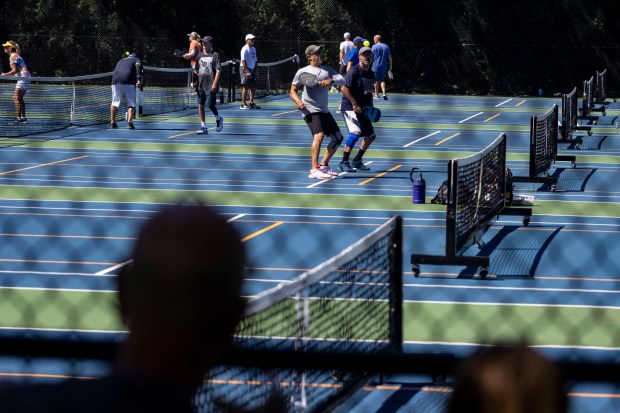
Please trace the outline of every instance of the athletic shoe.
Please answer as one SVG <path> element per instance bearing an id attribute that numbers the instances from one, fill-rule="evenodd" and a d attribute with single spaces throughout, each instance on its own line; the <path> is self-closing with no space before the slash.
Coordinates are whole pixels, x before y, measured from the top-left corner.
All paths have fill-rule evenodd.
<path id="1" fill-rule="evenodd" d="M 342 161 L 344 162 L 340 162 L 338 166 L 338 169 L 343 172 L 347 172 L 352 173 L 350 172 L 355 172 L 355 169 L 352 168 L 350 163 L 348 162 L 350 161 Z"/>
<path id="2" fill-rule="evenodd" d="M 27 122 L 27 118 L 21 118 L 20 120 L 19 118 L 19 123 L 22 124 L 28 123 Z"/>
<path id="3" fill-rule="evenodd" d="M 388 100 L 388 99 L 387 95 L 383 95 L 383 100 Z"/>
<path id="4" fill-rule="evenodd" d="M 338 176 L 338 173 L 334 172 L 328 165 L 320 165 L 320 167 L 321 171 L 332 176 Z"/>
<path id="5" fill-rule="evenodd" d="M 243 105 L 240 105 L 240 109 L 245 110 L 247 110 L 251 108 L 247 105 L 245 104 L 241 104 Z"/>
<path id="6" fill-rule="evenodd" d="M 14 121 L 15 124 L 19 124 L 21 123 L 21 119 L 20 118 L 16 118 Z"/>
<path id="7" fill-rule="evenodd" d="M 223 130 L 223 119 L 221 116 L 218 118 L 216 118 L 216 132 L 219 132 Z"/>
<path id="8" fill-rule="evenodd" d="M 379 95 L 374 95 L 373 98 L 376 99 L 380 99 Z"/>
<path id="9" fill-rule="evenodd" d="M 133 123 L 132 122 L 128 122 L 126 127 L 128 128 L 126 129 L 133 129 L 131 130 L 135 129 L 135 127 Z"/>
<path id="10" fill-rule="evenodd" d="M 208 134 L 208 131 L 206 127 L 201 127 L 201 129 L 196 133 L 200 135 L 204 135 Z"/>
<path id="11" fill-rule="evenodd" d="M 319 166 L 312 168 L 309 173 L 308 178 L 315 179 L 328 179 L 332 178 L 332 175 L 326 173 L 321 170 L 320 166 Z"/>
<path id="12" fill-rule="evenodd" d="M 250 106 L 250 109 L 261 109 L 261 107 L 256 105 L 254 102 L 251 102 L 249 106 Z"/>
<path id="13" fill-rule="evenodd" d="M 354 160 L 351 162 L 351 166 L 357 170 L 367 171 L 371 169 L 365 165 L 364 165 L 362 161 L 357 161 Z"/>
<path id="14" fill-rule="evenodd" d="M 112 122 L 110 125 L 111 128 L 113 129 L 117 129 L 118 127 L 117 123 L 116 122 Z"/>

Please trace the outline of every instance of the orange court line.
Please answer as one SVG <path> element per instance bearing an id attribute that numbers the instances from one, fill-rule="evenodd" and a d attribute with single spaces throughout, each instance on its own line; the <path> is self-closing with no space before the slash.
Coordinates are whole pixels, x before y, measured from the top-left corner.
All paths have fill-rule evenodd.
<path id="1" fill-rule="evenodd" d="M 58 161 L 42 164 L 24 168 L 9 171 L 1 172 L 0 171 L 0 175 L 10 174 L 11 173 L 23 171 L 40 167 L 52 165 L 70 161 L 78 159 L 86 158 L 89 156 L 79 156 L 81 157 L 76 157 Z"/>
<path id="2" fill-rule="evenodd" d="M 514 106 L 517 107 L 521 105 L 527 101 L 525 99 L 523 100 Z"/>
<path id="3" fill-rule="evenodd" d="M 483 121 L 483 123 L 485 123 L 501 115 L 499 113 Z"/>
<path id="4" fill-rule="evenodd" d="M 435 142 L 435 146 L 437 146 L 457 136 L 461 134 L 460 133 L 456 133 L 452 135 L 436 143 Z"/>
<path id="5" fill-rule="evenodd" d="M 299 110 L 297 109 L 293 110 L 280 113 L 270 115 L 273 117 L 278 116 L 285 114 L 293 113 L 295 112 L 299 112 Z"/>
<path id="6" fill-rule="evenodd" d="M 263 229 L 253 233 L 247 236 L 240 241 L 244 242 L 247 241 L 251 239 L 283 224 L 285 222 L 283 221 L 279 221 Z"/>
<path id="7" fill-rule="evenodd" d="M 403 165 L 398 165 L 385 172 L 383 172 L 358 184 L 359 185 L 363 185 L 374 180 L 375 179 L 383 176 L 390 172 L 391 172 L 401 167 Z"/>

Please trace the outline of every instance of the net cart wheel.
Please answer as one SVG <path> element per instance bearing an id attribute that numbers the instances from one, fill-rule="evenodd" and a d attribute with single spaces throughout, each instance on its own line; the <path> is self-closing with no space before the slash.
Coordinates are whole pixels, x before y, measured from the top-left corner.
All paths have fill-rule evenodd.
<path id="1" fill-rule="evenodd" d="M 482 279 L 486 279 L 488 274 L 488 268 L 486 267 L 480 267 L 479 274 L 480 278 Z"/>
<path id="2" fill-rule="evenodd" d="M 446 375 L 442 374 L 436 374 L 432 376 L 432 381 L 433 385 L 438 386 L 443 386 L 446 382 Z"/>
<path id="3" fill-rule="evenodd" d="M 557 191 L 556 190 L 556 184 L 552 184 L 550 187 L 550 191 L 553 192 Z"/>
<path id="4" fill-rule="evenodd" d="M 582 148 L 582 144 L 580 143 L 576 143 L 575 145 L 575 149 L 579 150 L 580 149 Z"/>
<path id="5" fill-rule="evenodd" d="M 592 133 L 594 133 L 590 130 L 587 131 L 588 136 L 592 136 Z"/>
<path id="6" fill-rule="evenodd" d="M 602 115 L 605 116 L 606 116 L 606 112 L 604 108 L 602 110 Z"/>
<path id="7" fill-rule="evenodd" d="M 420 266 L 417 264 L 412 264 L 412 269 L 411 267 L 414 277 L 419 277 L 420 273 Z"/>
<path id="8" fill-rule="evenodd" d="M 531 217 L 526 215 L 526 216 L 523 217 L 522 220 L 523 225 L 526 227 L 529 225 L 531 218 Z"/>
<path id="9" fill-rule="evenodd" d="M 576 163 L 577 162 L 573 161 L 571 163 L 571 168 L 574 169 L 576 168 Z"/>
<path id="10" fill-rule="evenodd" d="M 482 239 L 480 239 L 475 242 L 475 243 L 478 248 L 478 249 L 482 250 L 486 244 L 485 243 Z"/>

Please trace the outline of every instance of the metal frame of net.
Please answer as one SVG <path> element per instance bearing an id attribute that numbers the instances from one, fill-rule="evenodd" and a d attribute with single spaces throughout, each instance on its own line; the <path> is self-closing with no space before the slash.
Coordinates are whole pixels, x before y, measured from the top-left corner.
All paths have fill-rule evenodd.
<path id="1" fill-rule="evenodd" d="M 249 303 L 245 315 L 236 332 L 234 343 L 236 350 L 263 351 L 291 353 L 298 356 L 328 354 L 389 355 L 400 354 L 402 350 L 402 221 L 400 217 L 394 217 L 370 234 L 319 266 L 261 294 Z M 275 394 L 286 402 L 288 411 L 325 411 L 343 397 L 369 381 L 371 377 L 367 372 L 304 368 L 265 368 L 242 366 L 221 366 L 211 371 L 196 399 L 197 411 L 217 411 L 218 405 L 236 408 L 251 409 L 266 405 Z"/>
<path id="2" fill-rule="evenodd" d="M 445 256 L 413 254 L 411 256 L 412 270 L 416 276 L 420 273 L 420 264 L 452 265 L 480 266 L 480 277 L 486 277 L 490 260 L 487 256 L 466 256 L 460 255 L 479 238 L 483 235 L 497 215 L 523 215 L 525 225 L 529 222 L 532 208 L 510 208 L 505 206 L 506 194 L 506 134 L 500 134 L 493 142 L 480 152 L 467 157 L 453 159 L 448 162 L 448 201 L 446 215 L 446 227 Z"/>

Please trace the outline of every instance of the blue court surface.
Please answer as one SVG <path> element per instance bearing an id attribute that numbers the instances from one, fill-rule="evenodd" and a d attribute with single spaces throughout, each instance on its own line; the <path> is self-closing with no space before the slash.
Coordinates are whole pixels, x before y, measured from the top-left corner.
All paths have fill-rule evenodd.
<path id="1" fill-rule="evenodd" d="M 445 246 L 446 207 L 429 203 L 447 176 L 447 160 L 481 151 L 501 133 L 507 134 L 507 165 L 515 175 L 527 175 L 529 160 L 530 117 L 545 113 L 560 98 L 541 98 L 393 95 L 386 101 L 375 101 L 383 115 L 376 127 L 377 138 L 363 158 L 371 171 L 346 173 L 324 181 L 309 179 L 311 134 L 288 96 L 270 96 L 260 101 L 261 110 L 241 110 L 233 103 L 219 106 L 225 130 L 216 133 L 212 116 L 208 135 L 195 135 L 200 126 L 195 109 L 135 120 L 136 130 L 109 129 L 105 126 L 71 128 L 20 139 L 24 144 L 0 149 L 0 214 L 4 223 L 0 248 L 0 284 L 5 295 L 61 292 L 65 303 L 84 293 L 100 296 L 105 309 L 115 288 L 114 276 L 126 260 L 138 227 L 162 205 L 181 199 L 204 199 L 218 206 L 243 236 L 251 259 L 244 294 L 250 298 L 323 262 L 372 231 L 396 213 L 403 217 L 404 344 L 406 352 L 451 352 L 463 357 L 482 344 L 525 337 L 551 359 L 620 361 L 620 195 L 616 179 L 620 173 L 620 133 L 615 127 L 620 111 L 619 103 L 610 102 L 589 135 L 583 133 L 581 149 L 560 143 L 559 154 L 576 156 L 576 165 L 558 161 L 548 173 L 559 178 L 555 192 L 543 184 L 516 183 L 515 195 L 533 197 L 530 225 L 524 227 L 520 217 L 501 216 L 466 254 L 490 256 L 489 278 L 480 280 L 477 268 L 424 265 L 418 278 L 411 270 L 410 254 L 441 254 Z M 365 386 L 342 411 L 358 412 L 441 412 L 450 394 L 450 386 L 434 386 L 429 377 L 392 376 L 379 385 Z M 93 314 L 77 324 L 44 316 L 27 326 L 16 324 L 9 308 L 0 311 L 0 334 L 29 330 L 44 334 L 60 334 L 68 330 L 104 337 L 123 333 L 118 320 Z M 620 411 L 620 391 L 617 386 L 580 382 L 571 388 L 571 412 Z M 411 168 L 421 168 L 426 184 L 426 204 L 412 204 Z M 346 125 L 336 111 L 340 94 L 330 94 L 330 108 L 346 137 Z M 0 361 L 0 375 L 16 374 L 22 365 Z M 340 148 L 329 164 L 334 170 L 343 154 Z"/>

